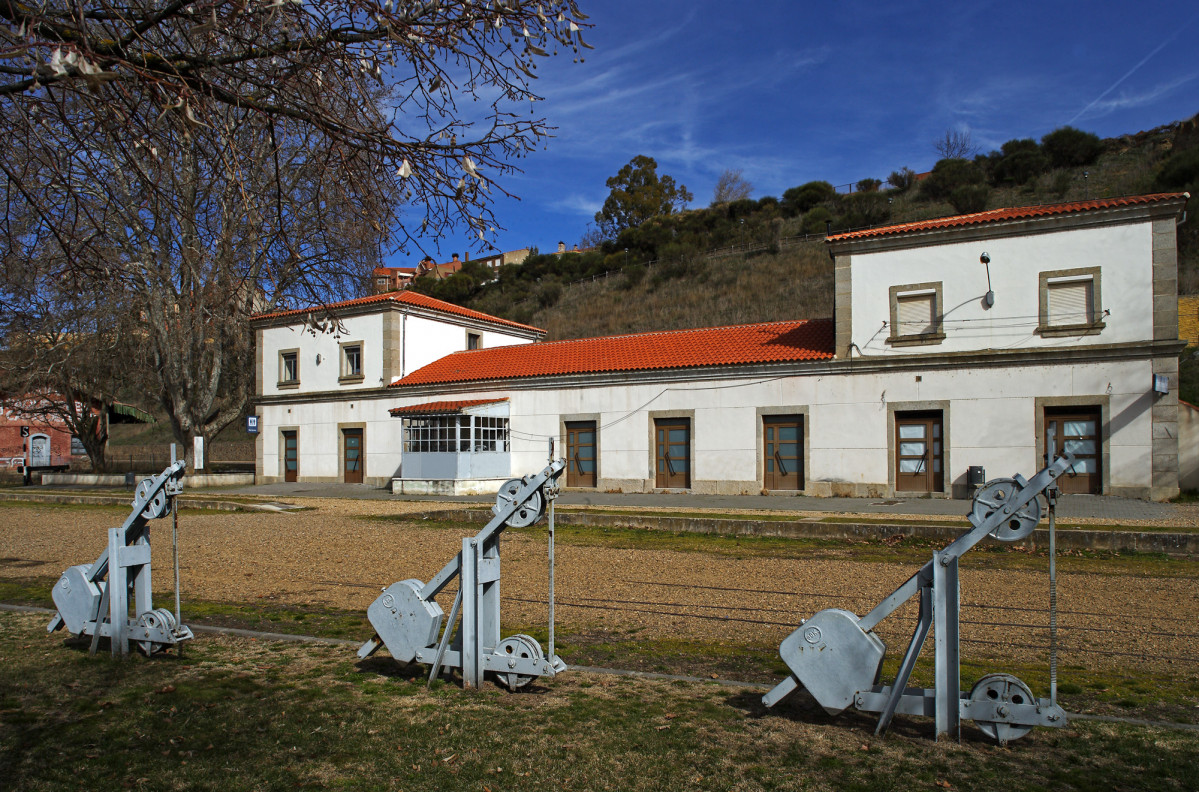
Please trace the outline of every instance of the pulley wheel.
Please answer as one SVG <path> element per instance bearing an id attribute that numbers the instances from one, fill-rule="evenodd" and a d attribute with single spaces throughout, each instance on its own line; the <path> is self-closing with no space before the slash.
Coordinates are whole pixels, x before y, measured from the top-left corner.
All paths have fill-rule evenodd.
<path id="1" fill-rule="evenodd" d="M 164 608 L 159 608 L 141 613 L 137 619 L 137 625 L 150 629 L 157 629 L 169 634 L 175 630 L 176 622 L 172 612 Z M 137 641 L 137 643 L 145 655 L 149 656 L 157 652 L 164 651 L 168 648 L 167 644 L 149 640 Z"/>
<path id="2" fill-rule="evenodd" d="M 517 634 L 501 640 L 494 653 L 500 657 L 530 659 L 540 663 L 544 661 L 544 654 L 539 643 L 529 635 Z M 500 682 L 513 692 L 531 682 L 534 676 L 510 672 L 500 672 L 498 676 Z"/>
<path id="3" fill-rule="evenodd" d="M 525 502 L 518 507 L 508 519 L 506 523 L 509 527 L 516 528 L 527 527 L 537 521 L 545 513 L 546 503 L 539 488 Z M 497 494 L 496 508 L 497 512 L 511 504 L 524 484 L 523 479 L 510 479 L 501 486 Z"/>
<path id="4" fill-rule="evenodd" d="M 141 515 L 145 519 L 156 519 L 165 515 L 167 508 L 167 497 L 164 489 L 160 488 L 146 503 Z M 153 487 L 153 479 L 144 479 L 135 487 L 136 498 L 140 499 L 148 495 Z"/>
<path id="5" fill-rule="evenodd" d="M 1036 700 L 1031 691 L 1021 680 L 1009 674 L 998 673 L 985 676 L 978 681 L 970 692 L 970 701 L 990 701 L 999 705 L 1006 704 L 1035 704 Z M 1023 737 L 1031 731 L 1031 726 L 998 721 L 994 722 L 975 720 L 976 724 L 984 734 L 996 740 L 1001 744 Z"/>
<path id="6" fill-rule="evenodd" d="M 972 511 L 978 525 L 997 512 L 1001 512 L 1009 503 L 1014 501 L 1020 489 L 1020 485 L 1013 479 L 1009 478 L 999 478 L 989 482 L 974 496 Z M 989 535 L 1000 541 L 1011 542 L 1020 540 L 1030 535 L 1041 519 L 1041 505 L 1039 497 L 1034 498 L 1011 514 L 1001 523 L 990 531 Z"/>

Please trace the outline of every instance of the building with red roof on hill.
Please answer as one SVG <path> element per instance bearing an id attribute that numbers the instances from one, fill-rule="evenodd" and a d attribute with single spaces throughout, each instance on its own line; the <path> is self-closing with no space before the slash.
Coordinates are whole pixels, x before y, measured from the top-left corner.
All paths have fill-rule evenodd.
<path id="1" fill-rule="evenodd" d="M 542 343 L 539 329 L 404 292 L 256 317 L 259 340 L 259 480 L 360 480 L 400 492 L 492 493 L 505 479 L 541 468 L 550 439 L 568 462 L 565 486 L 629 492 L 678 491 L 731 494 L 771 491 L 812 495 L 968 497 L 980 477 L 1032 473 L 1066 449 L 1077 459 L 1061 486 L 1066 491 L 1165 499 L 1179 492 L 1178 329 L 1176 225 L 1183 215 L 1187 194 L 1159 194 L 997 210 L 834 235 L 827 238 L 836 280 L 833 317 L 633 334 Z M 313 372 L 323 354 L 332 366 Z"/>

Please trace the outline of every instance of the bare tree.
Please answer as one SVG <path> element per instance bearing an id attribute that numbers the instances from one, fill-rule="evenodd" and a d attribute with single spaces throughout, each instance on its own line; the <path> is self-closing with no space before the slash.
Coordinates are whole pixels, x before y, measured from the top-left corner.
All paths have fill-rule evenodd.
<path id="1" fill-rule="evenodd" d="M 25 283 L 38 283 L 39 289 L 21 293 L 27 309 L 20 312 L 6 312 L 0 319 L 0 330 L 7 343 L 0 359 L 0 401 L 8 411 L 31 420 L 61 424 L 82 443 L 95 472 L 107 468 L 108 415 L 120 389 L 136 368 L 129 365 L 129 314 L 121 310 L 122 296 L 100 284 L 53 284 L 34 278 L 24 278 Z"/>
<path id="2" fill-rule="evenodd" d="M 500 180 L 550 132 L 545 120 L 528 114 L 536 60 L 558 46 L 579 50 L 582 15 L 572 0 L 459 3 L 362 0 L 148 2 L 143 0 L 27 4 L 0 0 L 0 113 L 7 156 L 0 162 L 6 210 L 0 241 L 5 263 L 40 256 L 27 290 L 50 295 L 49 284 L 93 280 L 112 284 L 128 297 L 136 341 L 154 375 L 152 387 L 185 449 L 194 435 L 209 439 L 245 410 L 253 374 L 253 345 L 246 320 L 254 311 L 284 304 L 319 303 L 355 292 L 384 249 L 403 248 L 424 237 L 465 225 L 482 241 L 495 231 L 491 197 L 507 193 Z M 24 303 L 8 278 L 0 287 L 0 308 L 44 322 L 56 306 Z"/>
<path id="3" fill-rule="evenodd" d="M 581 249 L 597 248 L 608 239 L 604 235 L 595 224 L 589 221 L 579 240 L 579 245 Z"/>
<path id="4" fill-rule="evenodd" d="M 711 206 L 715 205 L 750 198 L 753 190 L 752 186 L 743 176 L 743 171 L 739 169 L 726 169 L 721 174 L 716 183 Z"/>
<path id="5" fill-rule="evenodd" d="M 972 136 L 970 130 L 947 129 L 943 137 L 934 141 L 934 147 L 941 159 L 971 159 L 979 153 L 980 149 L 972 140 Z"/>

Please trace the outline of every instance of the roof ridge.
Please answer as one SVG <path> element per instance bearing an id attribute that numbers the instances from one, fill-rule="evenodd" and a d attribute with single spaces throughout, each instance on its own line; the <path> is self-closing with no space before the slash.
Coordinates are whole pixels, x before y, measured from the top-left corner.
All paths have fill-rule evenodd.
<path id="1" fill-rule="evenodd" d="M 551 341 L 531 342 L 530 344 L 506 345 L 502 348 L 535 345 L 542 348 L 565 344 L 589 341 L 603 341 L 628 338 L 638 338 L 659 335 L 665 335 L 712 330 L 722 330 L 739 329 L 773 325 L 790 324 L 802 324 L 823 321 L 831 321 L 831 317 L 820 317 L 815 318 L 792 320 L 779 320 L 729 325 L 715 325 L 693 328 L 687 328 L 668 330 L 653 330 L 634 333 L 626 333 L 603 336 L 589 336 L 571 339 L 562 339 Z M 500 347 L 491 347 L 472 350 L 459 350 L 451 354 L 493 351 Z"/>
<path id="2" fill-rule="evenodd" d="M 387 302 L 428 308 L 455 315 L 466 316 L 497 324 L 529 330 L 544 334 L 544 329 L 489 314 L 414 291 L 404 290 L 371 295 L 320 305 L 311 305 L 302 307 L 265 312 L 252 315 L 250 319 L 278 318 L 288 316 L 296 316 L 317 311 L 331 311 L 356 306 Z"/>

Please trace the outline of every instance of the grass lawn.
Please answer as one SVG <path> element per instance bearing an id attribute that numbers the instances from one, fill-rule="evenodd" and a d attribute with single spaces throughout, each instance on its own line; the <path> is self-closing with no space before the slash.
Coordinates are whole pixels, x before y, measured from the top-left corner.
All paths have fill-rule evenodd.
<path id="1" fill-rule="evenodd" d="M 873 719 L 850 712 L 832 720 L 801 696 L 769 712 L 761 707 L 758 691 L 707 682 L 659 681 L 571 672 L 511 695 L 492 685 L 475 694 L 441 683 L 426 691 L 421 667 L 401 667 L 386 656 L 359 661 L 349 648 L 201 636 L 180 656 L 115 660 L 105 654 L 88 657 L 86 641 L 44 633 L 44 617 L 0 612 L 0 775 L 6 789 L 188 789 L 520 790 L 542 788 L 593 790 L 726 789 L 1048 789 L 1183 790 L 1199 778 L 1199 734 L 1186 731 L 1079 721 L 1062 730 L 1038 730 L 1005 748 L 987 741 L 967 723 L 962 744 L 930 740 L 930 722 L 899 717 L 885 740 L 873 736 Z"/>

